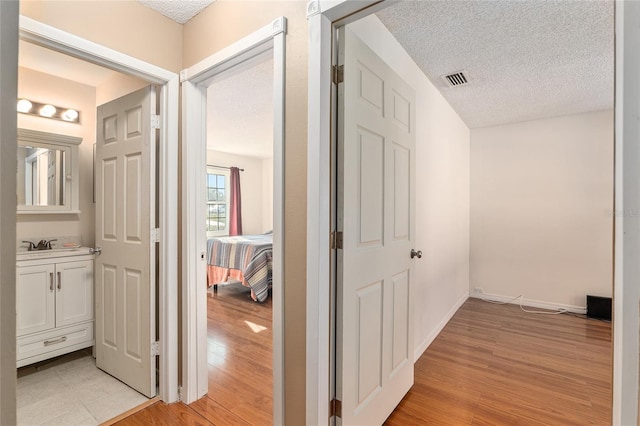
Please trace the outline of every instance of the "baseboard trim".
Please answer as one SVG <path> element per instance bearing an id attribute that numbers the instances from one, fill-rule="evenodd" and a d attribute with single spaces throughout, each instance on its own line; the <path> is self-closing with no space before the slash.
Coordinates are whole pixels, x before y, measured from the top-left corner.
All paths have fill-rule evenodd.
<path id="1" fill-rule="evenodd" d="M 529 307 L 552 310 L 565 310 L 569 312 L 580 314 L 586 314 L 586 306 L 582 307 L 580 306 L 570 305 L 524 298 L 518 299 L 513 296 L 507 296 L 488 293 L 471 293 L 470 297 L 478 299 L 511 304 L 521 305 Z"/>
<path id="2" fill-rule="evenodd" d="M 450 320 L 469 297 L 469 293 L 467 292 L 461 297 L 447 313 L 434 329 L 422 342 L 419 346 L 415 348 L 414 353 L 414 363 L 418 360 Z"/>

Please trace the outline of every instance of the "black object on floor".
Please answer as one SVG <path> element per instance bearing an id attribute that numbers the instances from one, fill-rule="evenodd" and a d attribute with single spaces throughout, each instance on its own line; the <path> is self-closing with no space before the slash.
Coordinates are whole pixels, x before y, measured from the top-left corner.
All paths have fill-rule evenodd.
<path id="1" fill-rule="evenodd" d="M 611 321 L 612 315 L 612 299 L 608 297 L 601 297 L 597 296 L 587 295 L 587 318 L 593 318 L 607 320 Z"/>

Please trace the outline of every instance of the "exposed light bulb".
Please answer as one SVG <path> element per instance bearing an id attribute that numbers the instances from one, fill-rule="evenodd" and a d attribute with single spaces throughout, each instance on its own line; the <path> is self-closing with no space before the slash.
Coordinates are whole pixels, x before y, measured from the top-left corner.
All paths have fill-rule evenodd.
<path id="1" fill-rule="evenodd" d="M 56 109 L 53 105 L 47 104 L 41 108 L 39 114 L 45 117 L 51 117 L 56 113 Z"/>
<path id="2" fill-rule="evenodd" d="M 17 100 L 17 110 L 19 113 L 66 121 L 72 123 L 79 124 L 80 112 L 76 109 L 57 106 L 50 104 L 45 104 L 33 101 L 23 98 Z"/>
<path id="3" fill-rule="evenodd" d="M 68 109 L 63 113 L 62 118 L 66 121 L 74 121 L 78 118 L 78 114 L 79 115 L 77 111 L 73 109 Z"/>
<path id="4" fill-rule="evenodd" d="M 32 104 L 29 100 L 25 99 L 20 99 L 17 104 L 17 111 L 22 113 L 26 113 L 30 111 L 33 105 Z"/>

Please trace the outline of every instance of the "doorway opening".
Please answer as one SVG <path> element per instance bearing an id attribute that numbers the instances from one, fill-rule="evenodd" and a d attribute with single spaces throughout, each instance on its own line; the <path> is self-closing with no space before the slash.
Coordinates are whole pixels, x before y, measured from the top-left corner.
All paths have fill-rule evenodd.
<path id="1" fill-rule="evenodd" d="M 465 196 L 464 184 L 457 186 L 456 182 L 468 182 L 471 174 L 479 178 L 471 183 L 471 190 L 482 196 L 487 195 L 478 184 L 483 176 L 479 175 L 480 171 L 476 168 L 478 163 L 473 164 L 473 158 L 486 162 L 487 158 L 482 157 L 478 151 L 481 139 L 488 131 L 484 127 L 478 131 L 475 126 L 464 123 L 460 117 L 456 120 L 449 120 L 444 112 L 455 108 L 455 101 L 448 105 L 446 101 L 440 105 L 435 98 L 444 94 L 444 98 L 455 97 L 453 90 L 473 90 L 473 81 L 468 85 L 457 88 L 444 88 L 445 81 L 439 77 L 446 72 L 441 72 L 434 77 L 419 69 L 420 61 L 411 55 L 405 53 L 406 62 L 402 61 L 399 51 L 403 48 L 402 29 L 410 28 L 415 29 L 420 25 L 407 26 L 404 12 L 413 8 L 410 14 L 416 15 L 420 6 L 436 8 L 440 6 L 447 8 L 441 4 L 414 4 L 392 5 L 385 9 L 377 9 L 380 13 L 378 17 L 370 16 L 361 23 L 355 20 L 372 11 L 361 12 L 358 16 L 353 16 L 354 9 L 344 15 L 338 10 L 347 10 L 338 8 L 325 16 L 318 17 L 318 28 L 328 29 L 328 16 L 350 16 L 349 23 L 357 24 L 360 36 L 368 38 L 370 47 L 389 64 L 415 81 L 422 79 L 430 89 L 417 89 L 425 95 L 418 94 L 417 126 L 429 129 L 422 138 L 418 135 L 417 156 L 416 160 L 418 179 L 422 187 L 418 192 L 417 210 L 418 243 L 431 244 L 445 235 L 449 238 L 442 239 L 437 247 L 426 248 L 421 246 L 430 268 L 417 268 L 416 277 L 423 282 L 414 291 L 416 305 L 420 303 L 424 306 L 416 311 L 415 321 L 416 329 L 416 339 L 414 343 L 416 358 L 430 345 L 448 321 L 478 286 L 475 296 L 482 293 L 486 299 L 493 296 L 494 301 L 505 302 L 511 299 L 515 299 L 524 291 L 516 288 L 524 279 L 516 281 L 512 280 L 514 293 L 498 293 L 503 297 L 496 297 L 496 291 L 486 291 L 490 284 L 479 285 L 473 279 L 464 283 L 463 277 L 468 274 L 469 268 L 464 266 L 465 249 L 457 250 L 456 245 L 464 246 L 464 222 L 470 223 L 464 217 L 464 198 L 469 204 L 469 187 Z M 598 264 L 596 273 L 599 278 L 596 286 L 585 285 L 585 280 L 580 279 L 581 275 L 580 264 L 574 264 L 574 273 L 569 279 L 556 285 L 557 294 L 545 300 L 542 296 L 533 296 L 531 288 L 539 290 L 550 281 L 557 279 L 550 270 L 537 274 L 541 284 L 537 287 L 530 287 L 525 305 L 549 309 L 558 308 L 583 315 L 586 305 L 585 295 L 592 291 L 602 292 L 606 296 L 611 296 L 612 284 L 613 258 L 612 254 L 614 218 L 611 212 L 613 204 L 613 181 L 614 177 L 613 160 L 614 137 L 613 132 L 613 32 L 612 4 L 610 10 L 605 12 L 602 18 L 603 21 L 611 20 L 606 24 L 604 42 L 610 42 L 605 53 L 609 58 L 610 67 L 605 74 L 611 77 L 604 83 L 610 87 L 603 92 L 609 97 L 603 108 L 597 106 L 589 110 L 566 112 L 555 117 L 538 117 L 534 120 L 548 120 L 548 123 L 538 123 L 542 128 L 545 124 L 548 131 L 559 130 L 565 140 L 558 141 L 556 147 L 562 147 L 561 152 L 557 152 L 556 161 L 569 149 L 576 153 L 572 158 L 584 158 L 594 159 L 598 166 L 589 168 L 588 179 L 577 179 L 585 185 L 570 193 L 565 191 L 563 202 L 571 204 L 571 208 L 579 205 L 586 200 L 581 196 L 586 190 L 592 197 L 588 208 L 582 208 L 583 212 L 588 210 L 594 217 L 593 227 L 601 238 L 597 237 L 592 232 L 584 232 L 578 237 L 568 237 L 574 241 L 579 241 L 583 238 L 594 238 L 588 249 L 579 243 L 585 258 L 597 259 Z M 534 191 L 545 185 L 558 189 L 572 180 L 574 175 L 582 173 L 569 167 L 562 167 L 556 171 L 555 166 L 548 163 L 548 174 L 541 170 L 529 174 L 527 178 L 532 185 L 540 185 Z M 320 98 L 328 93 L 327 79 L 318 78 L 319 82 L 316 86 L 311 83 L 313 71 L 310 71 L 310 92 L 317 88 L 316 95 Z M 567 281 L 573 281 L 582 286 L 580 296 L 564 297 L 560 294 L 568 287 Z M 318 162 L 322 171 L 321 177 L 331 163 L 332 158 L 327 155 L 321 155 Z M 494 123 L 490 126 L 501 127 L 511 125 L 510 129 L 517 127 L 514 123 L 520 123 L 527 121 L 528 125 L 533 126 L 532 117 L 510 123 Z M 465 228 L 467 233 L 466 244 L 478 243 L 478 234 L 473 235 L 474 229 Z M 471 208 L 471 214 L 478 218 L 478 199 L 471 194 Z M 309 192 L 322 193 L 324 184 L 328 180 L 325 175 L 322 183 L 311 180 L 311 184 L 319 184 L 321 189 L 309 188 Z M 592 140 L 582 133 L 585 127 L 583 121 L 597 130 L 589 134 L 596 140 Z M 522 243 L 527 238 L 525 233 L 512 233 L 510 243 L 519 239 Z M 446 286 L 436 283 L 428 284 L 429 280 L 436 275 L 447 282 Z M 448 269 L 442 269 L 441 265 L 447 265 L 447 258 L 453 258 L 459 255 L 460 262 L 453 262 L 457 265 L 449 264 Z M 414 44 L 408 43 L 407 52 L 414 53 L 410 49 L 425 44 L 414 42 L 417 34 L 413 33 Z M 475 278 L 482 277 L 481 265 L 476 263 L 471 265 L 475 268 Z M 324 49 L 336 48 L 338 41 L 327 42 L 328 36 L 325 40 Z M 324 109 L 320 116 L 328 120 L 324 122 L 330 130 L 328 110 Z M 584 141 L 590 140 L 589 147 L 574 145 L 577 139 Z M 436 212 L 432 215 L 425 214 L 425 205 L 433 206 Z M 469 251 L 477 255 L 471 260 L 478 260 L 477 247 L 467 248 L 467 260 Z M 560 242 L 552 238 L 547 241 L 557 241 L 554 250 L 560 249 L 557 244 L 563 245 L 568 243 L 567 239 Z M 518 222 L 513 214 L 501 224 Z M 572 258 L 572 253 L 578 252 L 573 249 L 570 253 L 564 252 L 563 259 L 567 260 Z M 553 184 L 546 179 L 552 174 L 557 173 L 557 178 Z M 530 214 L 547 200 L 535 200 L 541 203 L 531 207 Z M 447 304 L 429 305 L 430 301 L 441 301 L 447 299 Z M 334 49 L 334 56 L 331 61 L 337 65 L 341 65 Z M 537 224 L 532 221 L 526 231 L 537 229 Z M 471 150 L 464 154 L 465 138 L 467 145 L 471 142 Z M 369 88 L 379 80 L 373 77 L 368 80 Z M 555 217 L 547 221 L 550 228 L 555 227 Z M 520 201 L 511 193 L 510 200 L 514 205 Z M 518 173 L 524 173 L 524 162 L 519 163 Z M 347 75 L 347 70 L 339 70 L 334 75 Z M 446 13 L 433 12 L 433 17 L 446 16 Z M 310 109 L 310 122 L 314 122 L 311 117 L 319 113 Z M 500 208 L 491 217 L 495 219 L 500 217 Z M 420 104 L 429 106 L 429 111 L 421 110 Z M 498 174 L 503 171 L 494 167 L 491 172 Z M 522 145 L 526 144 L 524 137 L 517 137 Z M 441 133 L 438 126 L 447 127 L 447 131 Z M 318 235 L 321 253 L 323 237 Z M 508 178 L 504 177 L 495 181 L 503 183 Z M 311 265 L 317 265 L 318 261 L 309 259 Z M 596 193 L 596 189 L 601 186 L 605 191 Z M 446 166 L 447 162 L 455 157 L 456 161 Z M 550 192 L 547 199 L 552 200 L 555 195 Z M 366 99 L 371 103 L 376 99 L 370 96 Z M 482 231 L 483 225 L 475 228 L 476 232 Z M 539 249 L 545 253 L 544 244 L 540 244 Z M 344 24 L 344 21 L 332 23 L 336 26 Z M 439 146 L 439 142 L 447 141 L 446 146 Z M 530 132 L 543 132 L 544 130 L 533 130 L 529 128 Z M 573 215 L 572 220 L 578 220 L 579 215 Z M 328 57 L 320 56 L 319 63 Z M 534 197 L 528 196 L 525 200 L 532 201 Z M 314 210 L 314 205 L 309 205 L 310 212 Z M 431 66 L 437 66 L 436 62 L 430 61 Z M 537 149 L 543 150 L 542 145 L 536 145 Z M 426 153 L 432 160 L 423 158 Z M 314 245 L 314 241 L 310 238 L 309 245 Z M 473 141 L 478 141 L 478 146 L 473 146 Z M 537 91 L 533 88 L 528 88 L 532 93 Z M 462 163 L 466 164 L 465 168 L 458 166 Z M 322 147 L 322 138 L 317 145 Z M 444 233 L 445 228 L 449 230 L 450 234 Z M 610 371 L 605 366 L 605 375 Z M 314 154 L 310 151 L 310 162 Z M 549 143 L 552 139 L 548 138 L 544 141 Z M 309 146 L 315 146 L 313 139 Z M 478 222 L 471 221 L 471 227 Z M 592 262 L 589 267 L 597 267 Z M 483 228 L 492 229 L 485 224 Z M 496 192 L 495 196 L 500 197 L 500 193 Z M 595 246 L 594 252 L 588 251 Z M 391 37 L 382 37 L 385 33 Z M 474 75 L 470 69 L 468 75 Z M 339 88 L 333 92 L 339 94 Z M 338 126 L 342 125 L 338 117 Z M 505 162 L 513 166 L 514 162 Z M 319 51 L 326 53 L 322 47 Z M 494 283 L 495 279 L 486 281 Z M 572 126 L 573 130 L 565 130 Z M 422 151 L 423 159 L 419 159 Z M 598 173 L 590 173 L 597 169 Z M 484 265 L 490 264 L 488 259 Z M 507 261 L 503 266 L 511 264 Z M 478 2 L 477 7 L 483 7 Z M 449 71 L 459 71 L 457 68 Z M 472 160 L 469 166 L 469 156 Z M 592 179 L 598 180 L 593 184 Z M 340 322 L 341 315 L 337 314 Z M 400 22 L 404 24 L 394 26 Z M 437 22 L 430 25 L 437 26 Z M 510 255 L 515 254 L 512 249 Z M 320 350 L 320 357 L 324 353 Z M 600 153 L 593 155 L 594 151 Z M 339 182 L 340 178 L 333 180 Z M 526 272 L 524 267 L 520 270 Z M 329 33 L 333 36 L 333 30 Z M 441 33 L 446 34 L 445 29 Z M 408 69 L 414 69 L 416 73 Z M 420 213 L 421 205 L 423 209 Z"/>
<path id="2" fill-rule="evenodd" d="M 109 338 L 109 324 L 94 322 L 95 314 L 109 310 L 109 303 L 95 304 L 94 300 L 108 299 L 109 290 L 94 290 L 94 261 L 102 255 L 95 245 L 96 223 L 95 142 L 110 131 L 98 131 L 96 112 L 98 107 L 152 83 L 158 85 L 158 97 L 152 101 L 154 110 L 159 109 L 164 126 L 152 134 L 143 114 L 127 123 L 131 142 L 136 124 L 148 142 L 158 142 L 153 151 L 154 160 L 147 170 L 153 172 L 145 182 L 154 182 L 154 190 L 138 191 L 152 195 L 159 202 L 150 201 L 145 209 L 136 209 L 142 224 L 151 217 L 156 217 L 151 224 L 162 229 L 167 242 L 175 241 L 176 225 L 170 222 L 176 211 L 165 203 L 176 196 L 175 190 L 167 187 L 166 180 L 177 171 L 177 165 L 167 161 L 168 146 L 177 140 L 176 126 L 168 124 L 177 118 L 177 109 L 168 105 L 177 102 L 177 75 L 29 19 L 22 17 L 18 98 L 75 110 L 78 120 L 54 120 L 33 114 L 18 114 L 18 126 L 30 140 L 29 145 L 45 146 L 49 137 L 78 141 L 61 165 L 62 181 L 71 182 L 69 196 L 76 200 L 73 209 L 64 210 L 67 206 L 28 205 L 27 187 L 33 192 L 35 185 L 25 185 L 25 205 L 17 217 L 18 255 L 17 309 L 18 317 L 18 420 L 26 422 L 80 419 L 88 423 L 101 423 L 157 395 L 169 402 L 177 398 L 177 378 L 171 354 L 176 352 L 167 323 L 176 312 L 166 305 L 166 295 L 176 291 L 167 285 L 167 279 L 175 269 L 175 249 L 151 242 L 150 227 L 127 228 L 130 243 L 146 247 L 153 259 L 148 265 L 149 275 L 138 280 L 146 282 L 148 307 L 145 321 L 128 321 L 128 341 L 121 341 L 122 329 L 115 330 Z M 114 347 L 123 347 L 130 358 L 147 358 L 149 390 L 143 395 L 96 368 L 95 352 L 96 335 Z M 28 252 L 23 240 L 45 241 L 53 248 L 48 252 Z M 46 321 L 36 328 L 29 327 L 30 321 L 38 322 L 30 303 L 44 306 Z M 57 407 L 56 411 L 36 409 L 50 396 L 60 401 L 47 401 Z M 164 356 L 152 355 L 153 341 L 163 341 Z M 132 176 L 137 169 L 130 164 L 122 174 Z M 118 286 L 113 282 L 113 297 L 122 297 Z M 128 197 L 128 204 L 143 205 L 143 201 Z M 135 188 L 132 180 L 116 187 Z M 128 304 L 137 307 L 138 303 L 125 294 Z M 40 293 L 39 275 L 47 282 Z M 136 279 L 128 281 L 127 288 L 133 289 Z M 140 277 L 129 267 L 130 278 Z M 119 379 L 135 387 L 126 376 Z M 142 158 L 134 153 L 128 159 Z M 38 274 L 37 268 L 48 270 Z M 28 285 L 33 292 L 24 292 Z M 37 419 L 33 415 L 49 416 Z M 114 223 L 123 221 L 114 217 Z"/>
<path id="3" fill-rule="evenodd" d="M 273 213 L 273 52 L 267 51 L 214 77 L 207 89 L 206 181 L 207 185 L 206 233 L 207 241 L 207 355 L 209 370 L 209 386 L 208 395 L 233 416 L 251 423 L 267 424 L 273 420 L 273 331 L 272 323 Z M 204 409 L 211 404 L 198 401 L 190 406 L 195 410 Z"/>
<path id="4" fill-rule="evenodd" d="M 281 17 L 250 35 L 182 72 L 183 106 L 183 139 L 190 142 L 184 144 L 184 268 L 184 332 L 183 385 L 185 401 L 195 408 L 211 401 L 227 401 L 226 409 L 237 410 L 233 415 L 240 418 L 253 415 L 244 408 L 248 399 L 235 403 L 233 399 L 246 394 L 247 390 L 230 391 L 228 386 L 239 387 L 238 379 L 254 380 L 245 375 L 251 363 L 265 383 L 246 396 L 263 408 L 256 412 L 258 422 L 282 423 L 283 348 L 282 344 L 283 272 L 284 48 L 287 18 Z M 230 385 L 224 385 L 226 379 L 234 381 Z M 253 356 L 256 360 L 243 366 Z M 237 212 L 242 212 L 241 225 Z"/>

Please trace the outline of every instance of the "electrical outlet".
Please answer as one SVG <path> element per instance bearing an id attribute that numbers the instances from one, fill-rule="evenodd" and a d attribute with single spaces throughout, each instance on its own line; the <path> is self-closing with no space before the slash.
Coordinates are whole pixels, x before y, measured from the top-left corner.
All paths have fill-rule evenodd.
<path id="1" fill-rule="evenodd" d="M 479 287 L 475 287 L 474 289 L 474 293 L 477 294 L 483 294 L 483 288 Z"/>

